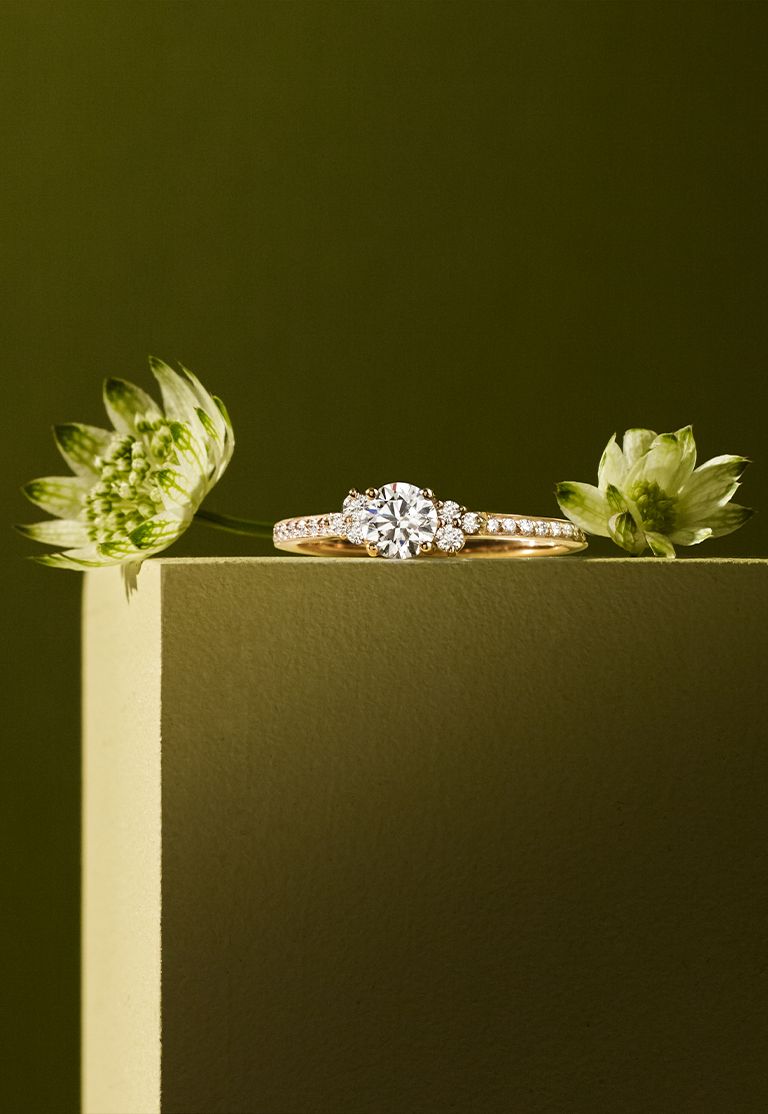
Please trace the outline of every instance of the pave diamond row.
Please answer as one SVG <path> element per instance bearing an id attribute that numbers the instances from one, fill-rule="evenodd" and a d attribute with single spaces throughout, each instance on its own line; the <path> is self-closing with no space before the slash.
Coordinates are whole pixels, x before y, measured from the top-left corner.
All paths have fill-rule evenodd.
<path id="1" fill-rule="evenodd" d="M 581 542 L 585 541 L 585 535 L 578 527 L 571 523 L 554 520 L 487 516 L 480 533 L 488 535 L 561 538 Z"/>
<path id="2" fill-rule="evenodd" d="M 289 540 L 301 538 L 322 538 L 341 537 L 345 536 L 344 516 L 338 513 L 319 515 L 312 515 L 282 521 L 277 523 L 274 529 L 273 534 L 275 540 Z"/>

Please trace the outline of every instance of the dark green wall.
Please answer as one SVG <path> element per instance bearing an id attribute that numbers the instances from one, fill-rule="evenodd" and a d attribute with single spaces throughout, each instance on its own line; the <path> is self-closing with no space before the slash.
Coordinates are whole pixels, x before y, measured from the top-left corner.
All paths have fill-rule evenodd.
<path id="1" fill-rule="evenodd" d="M 332 508 L 349 486 L 412 478 L 471 503 L 544 514 L 554 512 L 553 481 L 591 478 L 609 433 L 634 424 L 669 430 L 692 420 L 703 456 L 739 451 L 755 458 L 742 501 L 768 506 L 765 301 L 768 251 L 765 122 L 768 99 L 768 7 L 751 3 L 353 2 L 39 3 L 2 4 L 3 64 L 0 68 L 4 427 L 3 520 L 35 520 L 15 490 L 22 480 L 59 469 L 47 428 L 56 420 L 101 421 L 100 378 L 111 373 L 149 383 L 146 354 L 182 360 L 228 401 L 240 440 L 233 464 L 209 506 L 259 517 Z M 3 989 L 10 993 L 10 1088 L 0 1105 L 21 1112 L 71 1112 L 77 1102 L 78 718 L 78 578 L 23 562 L 33 545 L 7 535 L 5 571 L 5 878 L 11 886 L 3 917 L 9 939 Z M 695 555 L 760 554 L 768 550 L 768 515 Z M 254 553 L 252 544 L 199 530 L 177 546 L 175 553 Z"/>

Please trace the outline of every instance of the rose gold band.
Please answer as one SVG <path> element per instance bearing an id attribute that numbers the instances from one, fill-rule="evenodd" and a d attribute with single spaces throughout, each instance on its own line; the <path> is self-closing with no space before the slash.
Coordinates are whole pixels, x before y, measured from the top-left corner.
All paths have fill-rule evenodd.
<path id="1" fill-rule="evenodd" d="M 517 557 L 522 558 L 567 555 L 587 548 L 586 538 L 582 531 L 566 520 L 474 511 L 477 529 L 474 533 L 465 532 L 463 547 L 458 555 L 462 557 L 505 558 Z M 342 516 L 338 514 L 320 514 L 281 520 L 275 524 L 273 535 L 274 545 L 283 551 L 306 555 L 330 557 L 364 557 L 367 549 L 349 541 L 345 535 Z M 448 556 L 437 545 L 424 551 L 423 556 Z"/>

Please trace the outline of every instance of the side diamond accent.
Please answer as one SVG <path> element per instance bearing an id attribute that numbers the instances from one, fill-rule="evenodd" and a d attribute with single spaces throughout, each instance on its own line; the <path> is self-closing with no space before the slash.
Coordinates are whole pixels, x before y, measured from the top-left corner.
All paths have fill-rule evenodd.
<path id="1" fill-rule="evenodd" d="M 442 503 L 439 509 L 439 515 L 441 524 L 450 525 L 460 517 L 461 511 L 460 505 L 454 501 L 449 500 Z"/>
<path id="2" fill-rule="evenodd" d="M 463 533 L 459 528 L 452 526 L 443 526 L 437 531 L 436 538 L 437 545 L 443 552 L 450 553 L 457 553 L 464 547 L 465 541 Z"/>
<path id="3" fill-rule="evenodd" d="M 359 521 L 353 521 L 348 525 L 346 535 L 348 540 L 351 544 L 362 545 L 365 539 L 363 524 Z"/>

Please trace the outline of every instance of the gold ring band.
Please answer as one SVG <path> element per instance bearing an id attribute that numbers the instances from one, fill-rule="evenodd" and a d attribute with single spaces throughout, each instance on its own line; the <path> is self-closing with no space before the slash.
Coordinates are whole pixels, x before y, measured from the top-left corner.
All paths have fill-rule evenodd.
<path id="1" fill-rule="evenodd" d="M 430 489 L 402 483 L 393 483 L 378 489 L 369 488 L 363 495 L 354 489 L 349 492 L 341 511 L 283 519 L 274 524 L 273 535 L 274 547 L 287 552 L 311 556 L 338 557 L 381 556 L 391 558 L 452 556 L 494 558 L 559 556 L 581 551 L 587 547 L 586 537 L 580 529 L 566 520 L 469 510 L 452 501 L 439 501 Z"/>

